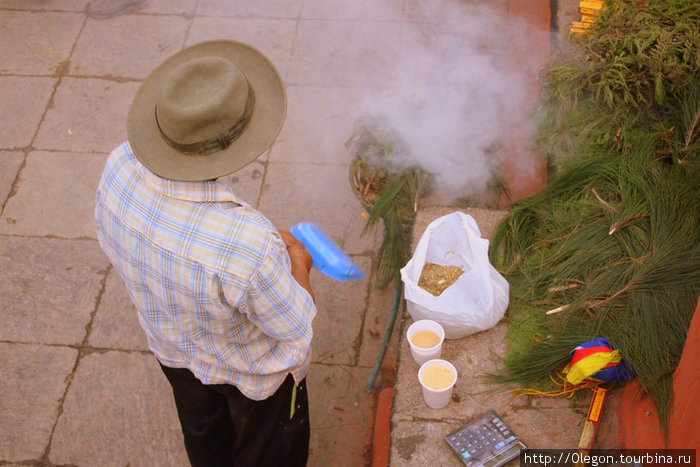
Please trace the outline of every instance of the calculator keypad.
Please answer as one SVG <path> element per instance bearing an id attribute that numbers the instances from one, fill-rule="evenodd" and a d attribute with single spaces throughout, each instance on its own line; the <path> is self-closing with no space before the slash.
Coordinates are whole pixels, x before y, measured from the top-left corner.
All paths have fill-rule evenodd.
<path id="1" fill-rule="evenodd" d="M 503 452 L 504 448 L 517 444 L 524 446 L 505 423 L 493 411 L 489 411 L 461 428 L 445 437 L 445 441 L 456 451 L 466 465 L 480 465 L 488 460 L 497 460 L 499 452 Z M 503 459 L 503 464 L 513 457 L 509 455 L 509 459 Z"/>

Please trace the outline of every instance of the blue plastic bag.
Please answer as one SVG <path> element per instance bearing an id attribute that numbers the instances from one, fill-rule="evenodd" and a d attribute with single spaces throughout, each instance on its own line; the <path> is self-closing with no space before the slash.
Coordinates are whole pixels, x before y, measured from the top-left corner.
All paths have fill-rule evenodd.
<path id="1" fill-rule="evenodd" d="M 302 242 L 311 255 L 313 260 L 313 266 L 327 276 L 338 281 L 346 281 L 364 278 L 365 274 L 357 267 L 350 257 L 341 250 L 336 243 L 321 230 L 316 224 L 304 222 L 294 225 L 290 230 L 293 236 L 298 240 Z"/>

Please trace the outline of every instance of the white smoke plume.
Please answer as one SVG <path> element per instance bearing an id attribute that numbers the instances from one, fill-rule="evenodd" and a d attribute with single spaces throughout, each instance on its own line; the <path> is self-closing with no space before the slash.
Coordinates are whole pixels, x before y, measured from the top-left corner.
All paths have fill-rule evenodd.
<path id="1" fill-rule="evenodd" d="M 475 199 L 484 196 L 494 173 L 498 171 L 507 152 L 511 161 L 520 157 L 532 159 L 527 147 L 530 116 L 533 104 L 539 63 L 530 54 L 533 42 L 547 33 L 520 18 L 508 16 L 503 6 L 495 7 L 483 2 L 470 3 L 453 0 L 428 0 L 415 4 L 417 9 L 410 13 L 416 20 L 405 23 L 402 34 L 382 45 L 388 58 L 387 84 L 369 95 L 366 104 L 366 114 L 383 117 L 396 130 L 411 149 L 418 163 L 435 178 L 433 195 L 443 204 L 461 198 Z M 526 163 L 519 170 L 529 171 L 533 165 Z"/>

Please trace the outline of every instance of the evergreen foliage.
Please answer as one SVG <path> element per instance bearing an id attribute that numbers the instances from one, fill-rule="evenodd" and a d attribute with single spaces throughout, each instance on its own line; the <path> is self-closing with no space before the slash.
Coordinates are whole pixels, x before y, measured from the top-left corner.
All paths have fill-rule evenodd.
<path id="1" fill-rule="evenodd" d="M 591 33 L 581 38 L 574 38 L 553 57 L 543 76 L 545 98 L 538 116 L 539 120 L 537 141 L 544 152 L 552 157 L 557 165 L 562 165 L 598 144 L 618 144 L 621 123 L 634 116 L 637 127 L 645 127 L 656 122 L 659 116 L 673 111 L 688 88 L 700 72 L 700 6 L 696 0 L 622 0 L 607 3 L 602 15 L 595 24 Z"/>
<path id="2" fill-rule="evenodd" d="M 504 372 L 495 379 L 528 385 L 543 384 L 549 375 L 570 361 L 572 349 L 588 339 L 606 336 L 631 365 L 646 393 L 654 400 L 663 426 L 667 421 L 672 375 L 678 363 L 700 291 L 700 174 L 698 163 L 700 147 L 700 3 L 693 0 L 643 1 L 619 0 L 608 5 L 593 31 L 554 57 L 544 73 L 545 98 L 539 113 L 537 140 L 542 150 L 551 155 L 559 169 L 545 189 L 531 197 L 512 204 L 492 243 L 491 260 L 511 282 L 511 296 L 509 341 L 512 349 L 506 358 Z M 560 308 L 558 314 L 545 312 Z"/>

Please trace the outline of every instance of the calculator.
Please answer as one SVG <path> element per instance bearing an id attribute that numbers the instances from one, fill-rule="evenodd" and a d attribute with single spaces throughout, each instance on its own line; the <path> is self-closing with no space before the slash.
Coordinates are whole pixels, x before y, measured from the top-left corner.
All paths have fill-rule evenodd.
<path id="1" fill-rule="evenodd" d="M 518 438 L 508 426 L 493 410 L 490 410 L 443 438 L 460 458 L 465 465 L 473 467 L 498 467 L 517 457 L 522 449 L 526 449 L 526 445 Z"/>

